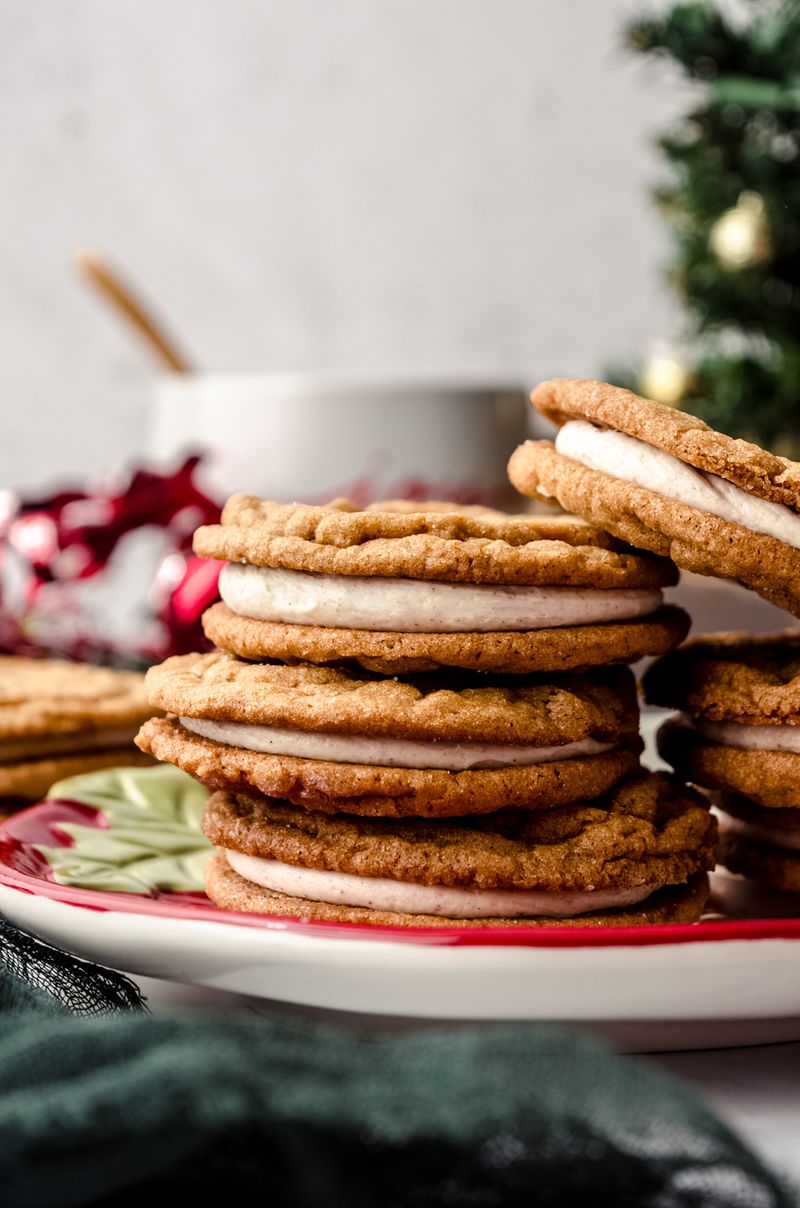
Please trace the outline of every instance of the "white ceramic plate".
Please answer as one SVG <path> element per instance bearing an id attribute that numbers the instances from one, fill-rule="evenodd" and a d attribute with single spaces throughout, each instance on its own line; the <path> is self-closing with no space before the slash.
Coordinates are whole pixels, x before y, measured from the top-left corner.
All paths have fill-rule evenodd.
<path id="1" fill-rule="evenodd" d="M 610 1033 L 628 1048 L 662 1049 L 800 1039 L 800 917 L 790 917 L 785 898 L 756 900 L 742 881 L 718 875 L 716 888 L 733 913 L 760 917 L 717 917 L 701 923 L 632 928 L 391 928 L 317 923 L 222 912 L 199 893 L 139 894 L 82 889 L 57 884 L 38 846 L 71 843 L 61 825 L 97 816 L 84 805 L 51 800 L 7 819 L 0 828 L 0 909 L 17 925 L 76 954 L 127 972 L 329 1011 L 433 1020 L 557 1020 L 587 1024 Z"/>

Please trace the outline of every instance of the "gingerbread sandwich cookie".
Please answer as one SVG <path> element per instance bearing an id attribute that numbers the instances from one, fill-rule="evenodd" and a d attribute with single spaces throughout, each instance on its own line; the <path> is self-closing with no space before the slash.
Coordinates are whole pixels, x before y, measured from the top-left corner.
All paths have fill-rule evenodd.
<path id="1" fill-rule="evenodd" d="M 153 762 L 134 747 L 134 738 L 141 724 L 155 712 L 146 699 L 143 675 L 60 660 L 0 656 L 0 797 L 32 801 L 45 795 L 51 784 L 64 777 L 112 766 Z"/>
<path id="2" fill-rule="evenodd" d="M 647 702 L 680 711 L 680 716 L 666 722 L 659 734 L 659 751 L 680 775 L 700 785 L 746 796 L 765 808 L 800 808 L 800 631 L 756 637 L 735 632 L 694 639 L 654 663 L 642 677 Z"/>
<path id="3" fill-rule="evenodd" d="M 656 662 L 644 676 L 644 691 L 648 702 L 680 710 L 679 716 L 664 723 L 657 738 L 660 752 L 681 776 L 711 791 L 713 799 L 723 816 L 722 859 L 729 868 L 782 888 L 800 889 L 800 630 L 757 637 L 732 632 L 694 640 Z"/>
<path id="4" fill-rule="evenodd" d="M 679 643 L 689 628 L 683 611 L 663 605 L 662 589 L 677 580 L 671 562 L 636 552 L 598 528 L 574 518 L 511 516 L 483 508 L 458 508 L 442 503 L 411 505 L 388 502 L 361 511 L 344 500 L 322 507 L 271 503 L 240 494 L 227 502 L 220 525 L 199 528 L 193 541 L 197 554 L 225 561 L 220 580 L 221 601 L 204 615 L 205 634 L 220 648 L 252 661 L 267 658 L 323 664 L 349 662 L 385 674 L 406 674 L 448 666 L 509 674 L 578 669 L 660 653 Z"/>
<path id="5" fill-rule="evenodd" d="M 284 798 L 313 810 L 367 815 L 440 817 L 493 812 L 505 805 L 525 810 L 549 808 L 600 795 L 639 764 L 638 708 L 633 677 L 628 668 L 616 666 L 581 675 L 504 677 L 449 671 L 415 677 L 387 678 L 362 670 L 271 663 L 251 664 L 222 653 L 176 656 L 146 673 L 151 702 L 171 716 L 147 722 L 136 739 L 142 749 L 164 761 L 174 763 L 211 788 Z"/>
<path id="6" fill-rule="evenodd" d="M 331 816 L 265 798 L 219 792 L 211 797 L 201 826 L 219 850 L 206 867 L 207 893 L 221 908 L 317 920 L 407 926 L 626 925 L 697 920 L 707 897 L 707 871 L 714 863 L 716 826 L 704 799 L 666 776 L 639 772 L 598 801 L 530 814 L 504 810 L 491 816 L 444 822 Z"/>
<path id="7" fill-rule="evenodd" d="M 526 495 L 556 500 L 565 508 L 600 525 L 636 547 L 673 559 L 680 567 L 706 575 L 737 580 L 780 607 L 800 616 L 800 464 L 771 454 L 750 443 L 716 432 L 698 418 L 601 382 L 563 379 L 543 383 L 531 394 L 533 404 L 560 428 L 555 441 L 528 441 L 514 452 L 508 467 L 512 483 Z"/>

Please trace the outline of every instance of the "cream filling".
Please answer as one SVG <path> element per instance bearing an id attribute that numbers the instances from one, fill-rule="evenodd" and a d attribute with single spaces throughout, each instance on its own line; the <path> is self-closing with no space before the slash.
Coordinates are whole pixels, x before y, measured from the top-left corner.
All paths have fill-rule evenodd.
<path id="1" fill-rule="evenodd" d="M 800 725 L 754 725 L 694 720 L 686 719 L 686 723 L 692 725 L 697 732 L 711 741 L 734 748 L 792 752 L 800 754 Z"/>
<path id="2" fill-rule="evenodd" d="M 222 570 L 219 587 L 222 599 L 236 615 L 272 622 L 394 632 L 466 632 L 517 631 L 618 621 L 652 614 L 663 602 L 660 589 L 608 589 L 481 585 L 389 578 L 327 575 L 229 562 Z"/>
<path id="3" fill-rule="evenodd" d="M 338 905 L 353 906 L 392 912 L 460 918 L 477 918 L 507 916 L 532 916 L 565 917 L 638 903 L 663 886 L 660 882 L 621 890 L 563 891 L 541 890 L 524 891 L 472 890 L 438 886 L 425 886 L 383 878 L 362 877 L 344 873 L 307 869 L 227 850 L 225 854 L 231 868 L 247 880 L 270 890 L 291 896 Z"/>
<path id="4" fill-rule="evenodd" d="M 612 749 L 616 744 L 587 739 L 550 747 L 523 746 L 437 741 L 421 741 L 384 737 L 373 738 L 358 735 L 330 734 L 232 722 L 216 722 L 198 718 L 180 717 L 180 724 L 188 730 L 213 741 L 262 753 L 338 762 L 382 766 L 456 771 L 536 764 L 599 754 Z"/>
<path id="5" fill-rule="evenodd" d="M 787 851 L 800 852 L 800 830 L 789 829 L 766 823 L 746 821 L 723 812 L 726 829 L 733 831 L 743 837 L 767 844 Z"/>
<path id="6" fill-rule="evenodd" d="M 137 732 L 138 726 L 121 727 L 65 733 L 59 733 L 5 740 L 0 740 L 0 765 L 33 759 L 42 759 L 53 756 L 93 751 L 125 746 L 132 743 Z"/>
<path id="7" fill-rule="evenodd" d="M 800 550 L 800 515 L 787 506 L 759 498 L 718 476 L 698 470 L 665 451 L 621 432 L 598 428 L 583 419 L 566 422 L 555 439 L 556 451 L 588 467 L 745 527 L 750 530 L 773 537 Z"/>

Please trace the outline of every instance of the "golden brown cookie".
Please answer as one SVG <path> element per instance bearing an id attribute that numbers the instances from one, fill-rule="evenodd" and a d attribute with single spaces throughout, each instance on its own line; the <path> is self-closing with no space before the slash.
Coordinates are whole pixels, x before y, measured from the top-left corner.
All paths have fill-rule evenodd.
<path id="1" fill-rule="evenodd" d="M 0 743 L 8 739 L 97 730 L 103 727 L 136 726 L 152 714 L 153 710 L 147 701 L 143 676 L 138 673 L 122 671 L 59 660 L 0 656 Z"/>
<path id="2" fill-rule="evenodd" d="M 285 662 L 308 662 L 322 665 L 346 661 L 386 675 L 400 675 L 450 667 L 505 674 L 581 670 L 616 662 L 633 662 L 645 656 L 661 654 L 677 645 L 687 634 L 691 620 L 681 608 L 663 606 L 650 616 L 637 620 L 522 631 L 438 633 L 403 633 L 275 623 L 239 616 L 221 601 L 205 612 L 202 621 L 206 635 L 217 647 L 246 659 L 279 659 Z"/>
<path id="3" fill-rule="evenodd" d="M 0 796 L 34 800 L 45 795 L 51 784 L 60 778 L 111 766 L 151 762 L 136 749 L 133 741 L 139 725 L 156 711 L 147 702 L 143 675 L 60 660 L 1 656 L 0 661 Z"/>
<path id="4" fill-rule="evenodd" d="M 547 418 L 560 427 L 570 419 L 585 419 L 599 427 L 617 430 L 665 451 L 694 467 L 722 478 L 761 498 L 796 509 L 800 501 L 800 464 L 772 454 L 749 442 L 719 433 L 696 417 L 661 403 L 638 396 L 628 390 L 597 381 L 574 379 L 556 379 L 541 383 L 531 394 L 531 402 Z"/>
<path id="5" fill-rule="evenodd" d="M 600 529 L 574 517 L 512 516 L 490 510 L 430 502 L 417 505 L 383 502 L 361 511 L 345 500 L 321 507 L 281 504 L 235 495 L 224 508 L 221 525 L 203 527 L 194 535 L 196 553 L 228 561 L 219 582 L 223 601 L 208 612 L 203 623 L 222 649 L 253 659 L 277 658 L 329 664 L 345 661 L 390 675 L 450 666 L 512 674 L 593 666 L 614 660 L 630 661 L 673 646 L 689 622 L 678 613 L 661 608 L 661 589 L 677 581 L 673 564 L 630 549 Z"/>
<path id="6" fill-rule="evenodd" d="M 200 527 L 193 538 L 197 555 L 260 566 L 338 575 L 391 577 L 495 585 L 549 585 L 597 588 L 658 588 L 675 582 L 675 569 L 667 562 L 627 549 L 596 526 L 566 517 L 509 516 L 482 509 L 478 516 L 468 511 L 400 511 L 369 509 L 361 511 L 342 503 L 318 507 L 262 501 L 252 496 L 236 495 L 226 504 L 220 525 Z"/>
<path id="7" fill-rule="evenodd" d="M 521 809 L 544 809 L 600 794 L 637 767 L 641 742 L 636 739 L 601 754 L 532 765 L 456 772 L 351 764 L 262 753 L 224 745 L 188 732 L 176 719 L 152 719 L 141 728 L 136 744 L 162 761 L 175 764 L 212 789 L 261 793 L 323 811 L 394 817 L 416 816 L 430 817 L 488 813 L 508 805 Z"/>
<path id="8" fill-rule="evenodd" d="M 800 631 L 760 636 L 726 632 L 694 640 L 651 666 L 643 678 L 644 695 L 650 703 L 681 709 L 685 717 L 668 721 L 659 733 L 658 746 L 664 758 L 681 774 L 707 788 L 745 795 L 762 807 L 775 811 L 800 806 L 800 752 L 777 749 L 800 724 Z"/>
<path id="9" fill-rule="evenodd" d="M 243 878 L 231 868 L 222 854 L 218 853 L 209 859 L 205 869 L 206 890 L 212 901 L 222 909 L 317 921 L 409 927 L 519 927 L 543 926 L 576 927 L 629 926 L 652 924 L 696 922 L 701 916 L 708 898 L 708 876 L 703 873 L 695 875 L 685 885 L 669 886 L 655 893 L 639 906 L 601 911 L 568 918 L 534 917 L 503 917 L 472 919 L 402 913 L 336 905 L 275 893 Z"/>
<path id="10" fill-rule="evenodd" d="M 717 826 L 704 797 L 670 777 L 641 771 L 596 801 L 528 814 L 507 810 L 487 816 L 443 822 L 414 819 L 361 818 L 306 811 L 284 801 L 218 792 L 211 796 L 201 825 L 214 845 L 263 859 L 311 869 L 432 886 L 436 885 L 477 890 L 515 890 L 582 891 L 627 889 L 650 884 L 680 884 L 697 872 L 713 867 Z"/>
<path id="11" fill-rule="evenodd" d="M 737 580 L 780 607 L 800 615 L 800 551 L 772 536 L 766 535 L 586 466 L 557 452 L 550 441 L 528 441 L 514 452 L 509 463 L 509 475 L 514 486 L 527 496 L 555 498 L 562 507 L 592 520 L 631 545 L 671 559 L 681 568 L 706 575 Z"/>
<path id="12" fill-rule="evenodd" d="M 660 755 L 682 778 L 707 788 L 740 794 L 769 809 L 800 808 L 800 754 L 787 751 L 735 747 L 711 741 L 683 721 L 669 720 L 659 730 L 657 742 Z"/>
<path id="13" fill-rule="evenodd" d="M 254 664 L 218 654 L 178 656 L 147 673 L 152 701 L 179 717 L 145 725 L 137 741 L 144 750 L 179 766 L 212 787 L 257 791 L 326 811 L 395 816 L 446 816 L 492 811 L 510 803 L 525 809 L 540 808 L 598 795 L 635 766 L 640 744 L 634 679 L 628 669 L 617 665 L 585 675 L 502 677 L 450 672 L 399 679 L 366 672 L 308 665 Z"/>
<path id="14" fill-rule="evenodd" d="M 43 799 L 53 784 L 61 779 L 111 767 L 148 766 L 154 762 L 152 758 L 136 749 L 132 740 L 129 745 L 105 750 L 87 750 L 77 755 L 34 759 L 14 763 L 0 764 L 0 798 L 12 797 L 28 802 Z"/>
<path id="15" fill-rule="evenodd" d="M 689 640 L 685 645 L 660 659 L 647 670 L 642 681 L 646 701 L 652 704 L 678 709 L 697 717 L 712 721 L 754 725 L 800 725 L 800 630 L 760 636 L 738 633 L 722 633 Z"/>
<path id="16" fill-rule="evenodd" d="M 441 823 L 419 820 L 366 819 L 304 811 L 287 803 L 248 795 L 213 794 L 201 825 L 209 839 L 224 850 L 206 866 L 207 889 L 212 899 L 225 908 L 327 920 L 381 923 L 406 926 L 479 925 L 582 925 L 686 920 L 699 918 L 707 891 L 704 873 L 715 861 L 716 823 L 704 798 L 668 777 L 641 772 L 597 801 L 531 815 L 507 810 L 488 816 Z M 577 894 L 570 907 L 585 911 L 570 918 L 508 916 L 467 919 L 348 905 L 348 894 L 379 900 L 396 897 L 392 882 L 418 898 L 417 886 L 440 892 Z M 301 885 L 307 884 L 306 875 L 335 874 L 318 895 L 334 894 L 337 904 L 263 888 L 248 878 L 250 870 L 258 878 L 301 874 Z M 610 907 L 600 894 L 642 893 L 658 886 L 639 903 Z M 460 899 L 458 913 L 477 913 L 480 899 Z M 246 866 L 236 873 L 223 851 L 244 860 Z M 586 909 L 594 893 L 605 908 Z M 246 862 L 265 861 L 259 871 Z"/>
<path id="17" fill-rule="evenodd" d="M 500 678 L 453 671 L 411 678 L 389 678 L 365 671 L 300 664 L 251 663 L 218 653 L 175 656 L 147 671 L 146 684 L 152 704 L 180 716 L 337 734 L 381 736 L 432 741 L 504 743 L 550 747 L 589 738 L 615 742 L 638 733 L 638 709 L 634 678 L 628 669 L 617 665 L 581 675 Z"/>

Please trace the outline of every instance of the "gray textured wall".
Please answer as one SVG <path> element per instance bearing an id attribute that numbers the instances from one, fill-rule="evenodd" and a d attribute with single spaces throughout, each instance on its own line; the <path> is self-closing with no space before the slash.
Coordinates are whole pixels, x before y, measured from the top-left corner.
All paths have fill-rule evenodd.
<path id="1" fill-rule="evenodd" d="M 664 332 L 670 309 L 658 277 L 664 238 L 645 196 L 658 167 L 648 141 L 678 103 L 674 83 L 621 51 L 621 24 L 641 6 L 614 0 L 40 0 L 4 0 L 0 7 L 0 377 L 2 416 L 0 484 L 36 485 L 107 467 L 140 451 L 152 377 L 147 357 L 70 276 L 67 257 L 77 243 L 101 244 L 137 275 L 205 367 L 409 369 L 590 374 Z"/>

